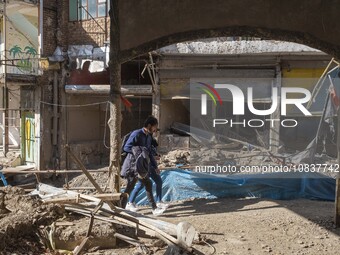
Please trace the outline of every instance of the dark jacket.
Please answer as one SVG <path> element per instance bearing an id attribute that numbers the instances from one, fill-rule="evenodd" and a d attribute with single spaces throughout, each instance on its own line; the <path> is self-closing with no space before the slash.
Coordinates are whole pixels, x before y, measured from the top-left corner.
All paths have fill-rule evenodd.
<path id="1" fill-rule="evenodd" d="M 123 150 L 128 153 L 123 163 L 121 171 L 121 176 L 125 178 L 128 176 L 136 176 L 140 175 L 140 176 L 144 175 L 144 169 L 146 169 L 145 162 L 149 162 L 148 170 L 151 166 L 153 168 L 157 168 L 157 164 L 152 152 L 152 137 L 150 134 L 146 134 L 143 129 L 139 129 L 132 132 L 125 145 Z M 142 163 L 136 163 L 136 159 L 138 159 L 138 155 L 136 158 L 136 153 L 140 154 L 141 152 L 138 147 L 142 148 L 143 154 L 143 158 L 147 161 L 142 161 Z M 148 156 L 148 159 L 145 157 Z"/>
<path id="2" fill-rule="evenodd" d="M 129 153 L 123 164 L 121 174 L 122 177 L 126 178 L 130 176 L 135 177 L 142 179 L 148 176 L 148 175 L 150 168 L 150 161 L 149 152 L 147 148 L 145 147 L 137 146 L 133 146 L 132 149 L 132 153 Z"/>

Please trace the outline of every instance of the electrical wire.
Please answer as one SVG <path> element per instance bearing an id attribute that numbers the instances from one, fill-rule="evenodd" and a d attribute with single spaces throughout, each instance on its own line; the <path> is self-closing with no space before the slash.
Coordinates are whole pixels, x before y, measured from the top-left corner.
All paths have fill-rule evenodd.
<path id="1" fill-rule="evenodd" d="M 209 255 L 214 255 L 216 253 L 216 249 L 213 245 L 209 243 L 204 240 L 201 241 L 203 242 L 209 246 L 213 249 L 213 252 Z"/>

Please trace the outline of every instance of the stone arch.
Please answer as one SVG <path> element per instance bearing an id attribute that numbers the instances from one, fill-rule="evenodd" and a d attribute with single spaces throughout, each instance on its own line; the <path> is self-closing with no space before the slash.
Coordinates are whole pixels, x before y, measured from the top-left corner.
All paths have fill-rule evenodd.
<path id="1" fill-rule="evenodd" d="M 250 0 L 188 0 L 184 1 L 176 0 L 172 1 L 164 0 L 142 0 L 138 1 L 126 0 L 119 0 L 120 48 L 120 55 L 123 62 L 134 57 L 170 44 L 202 38 L 229 36 L 249 36 L 301 43 L 321 50 L 335 57 L 340 59 L 340 23 L 336 22 L 337 18 L 337 9 L 340 5 L 340 0 L 323 1 L 319 0 L 302 0 L 298 1 L 290 0 L 283 1 L 269 0 L 254 1 Z"/>

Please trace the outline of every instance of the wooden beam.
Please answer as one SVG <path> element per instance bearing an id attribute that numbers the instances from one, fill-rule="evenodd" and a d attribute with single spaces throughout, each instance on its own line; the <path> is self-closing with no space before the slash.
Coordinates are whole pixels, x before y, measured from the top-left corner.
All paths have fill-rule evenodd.
<path id="1" fill-rule="evenodd" d="M 85 200 L 89 201 L 88 197 L 86 197 L 81 194 L 79 196 L 75 197 L 61 197 L 49 199 L 45 200 L 44 203 L 59 203 L 63 204 L 72 203 L 77 203 L 82 202 Z M 120 200 L 120 193 L 116 193 L 114 194 L 100 194 L 92 195 L 96 198 L 100 199 L 104 201 L 116 201 Z"/>
<path id="2" fill-rule="evenodd" d="M 104 193 L 104 191 L 102 189 L 93 178 L 91 174 L 88 171 L 79 159 L 73 154 L 68 145 L 65 145 L 66 149 L 70 155 L 73 160 L 77 163 L 80 168 L 87 177 L 91 183 L 96 189 L 98 193 Z M 107 205 L 113 210 L 116 208 L 111 201 L 107 201 Z M 116 188 L 117 192 L 119 192 L 119 190 L 120 189 Z"/>
<path id="3" fill-rule="evenodd" d="M 93 178 L 92 176 L 85 167 L 82 163 L 73 153 L 70 149 L 69 145 L 66 145 L 65 147 L 67 151 L 73 160 L 75 161 L 82 171 L 84 173 L 91 183 L 96 189 L 99 193 L 104 193 L 104 192 L 101 188 L 96 182 Z"/>

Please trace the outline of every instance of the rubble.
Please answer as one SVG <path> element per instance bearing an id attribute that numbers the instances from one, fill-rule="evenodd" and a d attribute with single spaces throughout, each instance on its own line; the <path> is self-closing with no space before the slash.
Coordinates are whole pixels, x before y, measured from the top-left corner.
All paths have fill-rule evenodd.
<path id="1" fill-rule="evenodd" d="M 128 211 L 116 206 L 120 204 L 122 193 L 104 193 L 104 188 L 99 185 L 93 175 L 86 169 L 82 163 L 67 147 L 69 154 L 78 165 L 89 183 L 94 187 L 97 194 L 83 194 L 70 190 L 66 190 L 41 183 L 27 196 L 24 189 L 8 187 L 3 188 L 0 193 L 0 250 L 25 254 L 27 250 L 34 250 L 34 254 L 41 254 L 47 251 L 71 254 L 81 254 L 88 250 L 111 248 L 116 247 L 116 239 L 120 239 L 126 243 L 134 245 L 138 250 L 140 254 L 152 254 L 152 245 L 140 239 L 145 236 L 162 241 L 168 248 L 165 254 L 184 254 L 195 250 L 192 246 L 194 241 L 200 241 L 200 234 L 189 222 L 181 222 L 177 225 Z M 13 243 L 19 238 L 25 238 L 29 241 L 24 241 L 22 246 Z M 127 235 L 126 230 L 130 230 L 130 235 Z M 37 246 L 36 252 L 32 247 Z M 117 229 L 123 229 L 120 233 Z M 188 156 L 185 152 L 183 156 Z"/>
<path id="2" fill-rule="evenodd" d="M 194 240 L 198 241 L 200 236 L 193 226 L 186 222 L 182 222 L 176 225 L 162 221 L 150 218 L 140 214 L 131 212 L 115 206 L 110 202 L 103 203 L 103 200 L 100 199 L 93 196 L 83 195 L 73 191 L 67 191 L 44 184 L 40 184 L 37 190 L 31 193 L 34 195 L 38 195 L 45 203 L 56 202 L 63 204 L 67 211 L 82 215 L 90 218 L 90 220 L 87 233 L 85 238 L 89 237 L 93 230 L 93 224 L 94 220 L 117 224 L 134 228 L 138 237 L 140 230 L 145 235 L 158 238 L 166 243 L 170 247 L 177 247 L 177 250 L 192 251 L 191 245 Z M 59 198 L 61 200 L 55 200 Z M 76 199 L 71 201 L 70 199 Z"/>
<path id="3" fill-rule="evenodd" d="M 178 149 L 168 152 L 168 153 L 161 156 L 159 167 L 161 168 L 164 167 L 173 167 L 177 165 L 185 165 L 189 164 L 190 160 L 190 153 L 188 149 Z"/>
<path id="4" fill-rule="evenodd" d="M 33 197 L 25 196 L 25 192 L 24 189 L 13 187 L 5 187 L 0 190 L 1 207 L 0 218 L 1 218 L 0 225 L 0 250 L 8 253 L 27 254 L 27 250 L 39 255 L 44 249 L 43 245 L 39 242 L 39 238 L 37 234 L 40 227 L 49 225 L 54 221 L 62 216 L 64 212 L 63 208 L 58 205 L 49 204 L 44 204 L 38 199 Z"/>
<path id="5" fill-rule="evenodd" d="M 81 241 L 86 237 L 88 229 L 89 221 L 87 218 L 72 217 L 68 216 L 62 220 L 71 223 L 62 225 L 63 222 L 56 222 L 54 228 L 53 239 L 56 250 L 57 249 L 73 251 L 76 247 L 80 245 Z M 100 247 L 103 249 L 108 249 L 116 247 L 116 239 L 114 235 L 116 231 L 112 224 L 100 221 L 94 221 L 90 237 L 88 241 L 92 244 L 89 247 Z"/>

